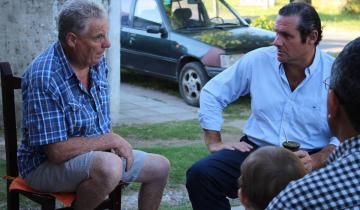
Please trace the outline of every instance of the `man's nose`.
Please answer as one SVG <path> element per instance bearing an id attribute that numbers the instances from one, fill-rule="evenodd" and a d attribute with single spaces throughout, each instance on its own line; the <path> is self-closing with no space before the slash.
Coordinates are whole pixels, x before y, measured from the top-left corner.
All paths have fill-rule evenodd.
<path id="1" fill-rule="evenodd" d="M 104 47 L 102 48 L 109 48 L 111 45 L 110 39 L 107 37 L 105 37 L 104 41 L 102 46 Z"/>
<path id="2" fill-rule="evenodd" d="M 273 40 L 273 45 L 277 46 L 281 46 L 282 45 L 282 41 L 280 37 L 277 35 L 276 34 L 274 41 Z"/>

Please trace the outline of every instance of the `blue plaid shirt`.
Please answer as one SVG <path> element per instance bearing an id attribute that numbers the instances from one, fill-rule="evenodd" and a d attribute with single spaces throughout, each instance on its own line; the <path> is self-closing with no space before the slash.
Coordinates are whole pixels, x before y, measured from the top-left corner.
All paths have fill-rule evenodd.
<path id="1" fill-rule="evenodd" d="M 311 173 L 299 180 L 291 182 L 279 195 L 274 198 L 267 208 L 268 210 L 281 209 L 305 209 L 303 210 L 312 209 L 360 209 L 360 135 L 347 140 L 330 155 L 328 161 L 327 166 Z"/>
<path id="2" fill-rule="evenodd" d="M 65 141 L 72 137 L 81 136 L 93 136 L 111 132 L 111 127 L 109 101 L 108 84 L 107 79 L 108 69 L 104 58 L 96 65 L 91 68 L 90 73 L 90 89 L 88 92 L 77 78 L 64 53 L 60 43 L 56 42 L 38 56 L 29 66 L 26 70 L 23 76 L 22 83 L 23 115 L 22 126 L 23 139 L 18 150 L 18 165 L 21 176 L 25 177 L 30 172 L 47 159 L 42 146 L 58 142 Z"/>

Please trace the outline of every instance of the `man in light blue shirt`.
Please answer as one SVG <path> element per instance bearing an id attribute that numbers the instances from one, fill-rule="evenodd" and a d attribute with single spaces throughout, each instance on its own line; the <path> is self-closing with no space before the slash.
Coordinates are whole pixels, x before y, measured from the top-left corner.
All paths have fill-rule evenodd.
<path id="1" fill-rule="evenodd" d="M 276 37 L 274 41 L 274 46 L 261 48 L 248 53 L 235 64 L 221 73 L 206 84 L 201 93 L 199 117 L 201 125 L 204 130 L 204 138 L 211 154 L 193 165 L 187 172 L 187 187 L 192 205 L 195 210 L 209 210 L 230 209 L 229 202 L 226 197 L 236 198 L 237 194 L 237 179 L 240 175 L 240 166 L 243 160 L 253 151 L 259 147 L 267 145 L 281 146 L 282 142 L 287 138 L 300 143 L 300 150 L 295 153 L 302 161 L 308 172 L 323 166 L 328 156 L 340 142 L 333 136 L 327 122 L 327 89 L 323 81 L 329 77 L 334 58 L 321 51 L 317 46 L 321 39 L 322 34 L 320 18 L 314 8 L 310 5 L 302 3 L 291 3 L 280 9 L 275 26 Z M 221 142 L 222 111 L 229 103 L 246 94 L 250 94 L 252 112 L 244 128 L 245 135 L 240 142 L 226 143 Z"/>

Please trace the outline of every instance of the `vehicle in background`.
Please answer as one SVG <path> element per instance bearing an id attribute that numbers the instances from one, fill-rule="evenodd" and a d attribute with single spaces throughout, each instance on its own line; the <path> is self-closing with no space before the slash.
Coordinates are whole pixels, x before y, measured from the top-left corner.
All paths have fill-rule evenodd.
<path id="1" fill-rule="evenodd" d="M 201 89 L 209 79 L 231 65 L 243 55 L 248 52 L 257 48 L 271 45 L 275 37 L 274 32 L 252 27 L 224 0 L 121 0 L 121 66 L 128 69 L 178 82 L 180 93 L 186 103 L 193 106 L 199 106 L 199 97 Z"/>

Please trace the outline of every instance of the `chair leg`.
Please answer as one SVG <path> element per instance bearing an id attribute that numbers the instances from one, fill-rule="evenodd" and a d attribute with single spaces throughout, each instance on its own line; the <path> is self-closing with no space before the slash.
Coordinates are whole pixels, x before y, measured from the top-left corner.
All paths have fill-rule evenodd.
<path id="1" fill-rule="evenodd" d="M 55 199 L 53 200 L 45 201 L 41 206 L 41 210 L 55 210 L 55 206 L 56 204 Z"/>
<path id="2" fill-rule="evenodd" d="M 15 191 L 11 191 L 10 193 L 8 190 L 7 195 L 7 209 L 15 210 L 19 210 L 19 193 Z"/>
<path id="3" fill-rule="evenodd" d="M 109 195 L 109 199 L 111 200 L 110 209 L 111 210 L 120 210 L 121 208 L 121 199 L 122 187 L 123 187 L 122 185 L 118 185 Z"/>

